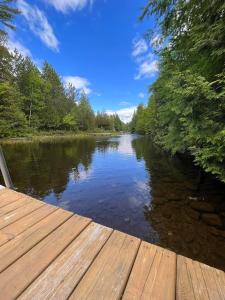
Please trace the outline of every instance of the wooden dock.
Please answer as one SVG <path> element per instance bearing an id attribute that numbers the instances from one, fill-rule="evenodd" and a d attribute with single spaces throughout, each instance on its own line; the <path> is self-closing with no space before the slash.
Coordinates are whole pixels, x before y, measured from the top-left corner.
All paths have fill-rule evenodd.
<path id="1" fill-rule="evenodd" d="M 67 299 L 124 299 L 128 300 L 143 299 L 158 299 L 162 300 L 179 299 L 192 300 L 205 299 L 210 300 L 225 299 L 225 273 L 209 266 L 176 254 L 170 251 L 145 242 L 131 236 L 95 223 L 91 220 L 37 200 L 25 195 L 0 186 L 0 299 Z"/>

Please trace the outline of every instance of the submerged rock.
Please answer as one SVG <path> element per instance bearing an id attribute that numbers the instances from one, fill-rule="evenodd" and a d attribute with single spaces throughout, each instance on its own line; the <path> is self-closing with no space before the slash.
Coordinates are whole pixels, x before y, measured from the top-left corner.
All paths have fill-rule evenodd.
<path id="1" fill-rule="evenodd" d="M 213 212 L 215 211 L 215 207 L 212 203 L 203 201 L 194 201 L 190 202 L 190 207 L 195 210 L 202 212 Z"/>
<path id="2" fill-rule="evenodd" d="M 215 226 L 222 227 L 223 224 L 222 223 L 221 219 L 218 215 L 209 213 L 206 213 L 202 214 L 202 220 L 206 223 L 211 226 Z"/>
<path id="3" fill-rule="evenodd" d="M 128 217 L 124 219 L 125 223 L 129 223 L 130 222 L 130 218 Z"/>
<path id="4" fill-rule="evenodd" d="M 225 230 L 221 230 L 214 228 L 216 227 L 211 227 L 209 231 L 210 231 L 210 233 L 216 236 L 217 236 L 221 237 L 225 239 Z"/>

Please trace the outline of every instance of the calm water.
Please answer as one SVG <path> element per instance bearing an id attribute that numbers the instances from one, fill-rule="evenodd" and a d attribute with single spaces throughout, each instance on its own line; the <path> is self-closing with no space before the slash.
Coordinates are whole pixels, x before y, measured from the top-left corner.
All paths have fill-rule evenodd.
<path id="1" fill-rule="evenodd" d="M 97 222 L 120 230 L 175 251 L 179 253 L 225 270 L 225 186 L 208 176 L 200 176 L 200 170 L 192 165 L 191 161 L 178 158 L 172 158 L 155 147 L 148 138 L 129 135 L 124 135 L 119 137 L 107 138 L 79 138 L 72 140 L 53 140 L 46 142 L 19 143 L 3 145 L 6 158 L 15 186 L 22 192 L 38 197 L 44 201 L 91 218 Z"/>

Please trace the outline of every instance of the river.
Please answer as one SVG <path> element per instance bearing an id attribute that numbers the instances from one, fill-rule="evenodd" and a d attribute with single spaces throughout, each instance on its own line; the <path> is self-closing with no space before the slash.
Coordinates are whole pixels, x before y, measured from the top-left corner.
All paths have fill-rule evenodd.
<path id="1" fill-rule="evenodd" d="M 201 177 L 199 168 L 195 167 L 190 159 L 178 157 L 173 158 L 152 144 L 150 138 L 127 134 L 116 137 L 91 137 L 68 139 L 51 139 L 40 142 L 24 142 L 3 144 L 3 148 L 14 185 L 20 191 L 31 195 L 50 203 L 84 216 L 90 217 L 97 222 L 141 238 L 146 241 L 168 248 L 178 253 L 216 267 L 225 271 L 225 185 L 220 183 L 212 177 L 205 174 Z"/>

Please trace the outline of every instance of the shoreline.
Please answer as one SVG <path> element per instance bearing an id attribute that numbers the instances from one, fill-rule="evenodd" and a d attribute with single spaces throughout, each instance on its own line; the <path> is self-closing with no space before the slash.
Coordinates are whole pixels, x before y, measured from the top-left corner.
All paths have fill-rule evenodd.
<path id="1" fill-rule="evenodd" d="M 42 134 L 30 136 L 18 137 L 14 137 L 0 138 L 0 144 L 16 143 L 20 143 L 36 142 L 34 141 L 39 142 L 46 141 L 50 139 L 73 139 L 78 138 L 97 137 L 106 137 L 117 136 L 123 134 L 123 132 L 90 132 L 70 133 L 64 133 L 66 132 L 58 133 L 44 133 Z"/>

